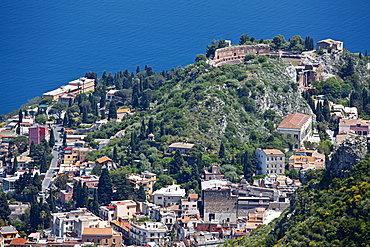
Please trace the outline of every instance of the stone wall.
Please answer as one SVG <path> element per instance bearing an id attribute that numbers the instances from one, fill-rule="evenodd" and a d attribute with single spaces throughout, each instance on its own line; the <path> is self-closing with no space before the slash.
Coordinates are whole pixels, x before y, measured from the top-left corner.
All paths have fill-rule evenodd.
<path id="1" fill-rule="evenodd" d="M 233 46 L 222 48 L 216 50 L 214 59 L 208 62 L 212 65 L 217 67 L 218 66 L 229 63 L 237 63 L 242 62 L 245 56 L 249 54 L 261 55 L 270 53 L 270 49 L 269 45 L 265 44 L 259 44 L 255 45 L 251 45 Z"/>
<path id="2" fill-rule="evenodd" d="M 216 189 L 212 190 L 202 190 L 202 199 L 203 217 L 205 221 L 210 221 L 214 220 L 220 223 L 229 222 L 236 222 L 237 206 L 237 202 L 238 198 L 236 195 L 232 195 L 230 189 Z"/>

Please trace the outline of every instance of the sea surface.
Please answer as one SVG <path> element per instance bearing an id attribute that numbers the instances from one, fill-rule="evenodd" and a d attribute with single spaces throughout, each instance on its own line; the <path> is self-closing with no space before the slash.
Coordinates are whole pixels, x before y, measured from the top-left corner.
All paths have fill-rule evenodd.
<path id="1" fill-rule="evenodd" d="M 245 33 L 258 39 L 269 39 L 279 34 L 284 35 L 287 39 L 295 35 L 310 36 L 316 41 L 328 38 L 343 41 L 344 47 L 353 52 L 364 52 L 370 49 L 370 1 L 366 0 L 309 1 L 287 0 L 234 0 L 226 1 L 215 0 L 211 1 L 201 0 L 174 1 L 164 0 L 109 0 L 89 1 L 83 0 L 19 1 L 1 0 L 0 8 L 0 114 L 5 114 L 18 108 L 33 98 L 83 76 L 88 71 L 98 72 L 99 77 L 104 70 L 114 73 L 126 69 L 133 71 L 138 67 L 150 66 L 157 72 L 193 63 L 196 55 L 205 52 L 206 46 L 212 39 L 230 39 L 234 45 L 238 43 L 240 35 Z"/>

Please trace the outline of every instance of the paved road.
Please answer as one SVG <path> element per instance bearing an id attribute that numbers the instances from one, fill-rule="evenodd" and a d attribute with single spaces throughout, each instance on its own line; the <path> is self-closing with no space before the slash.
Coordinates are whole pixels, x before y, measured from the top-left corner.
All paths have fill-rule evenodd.
<path id="1" fill-rule="evenodd" d="M 54 170 L 58 168 L 57 164 L 58 162 L 58 156 L 59 150 L 55 150 L 53 149 L 52 153 L 54 157 L 51 162 L 49 169 L 46 173 L 45 177 L 42 184 L 42 192 L 46 192 L 44 191 L 49 187 L 51 180 L 52 179 Z M 59 126 L 55 126 L 54 130 L 55 142 L 58 147 L 62 144 L 62 140 L 59 135 L 60 133 L 57 131 L 61 129 L 61 127 Z"/>

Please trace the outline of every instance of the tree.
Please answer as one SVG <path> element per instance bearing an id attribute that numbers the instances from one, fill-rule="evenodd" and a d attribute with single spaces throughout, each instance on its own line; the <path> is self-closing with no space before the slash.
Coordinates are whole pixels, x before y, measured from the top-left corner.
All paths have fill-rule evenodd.
<path id="1" fill-rule="evenodd" d="M 92 200 L 90 200 L 89 205 L 89 210 L 95 214 L 97 215 L 99 212 L 99 208 L 100 204 L 99 206 L 98 194 L 98 190 L 95 189 L 94 192 L 94 196 Z"/>
<path id="2" fill-rule="evenodd" d="M 184 164 L 184 161 L 182 156 L 179 151 L 180 150 L 176 150 L 176 151 L 173 158 L 169 164 L 169 166 L 168 171 L 170 175 L 174 175 L 179 173 L 180 169 Z"/>
<path id="3" fill-rule="evenodd" d="M 304 48 L 307 50 L 313 50 L 314 48 L 314 42 L 313 38 L 309 37 L 311 36 L 306 36 L 304 44 Z"/>
<path id="4" fill-rule="evenodd" d="M 18 163 L 17 156 L 14 156 L 14 159 L 13 166 L 11 174 L 13 175 L 17 172 L 18 168 Z"/>
<path id="5" fill-rule="evenodd" d="M 10 146 L 16 146 L 19 152 L 22 153 L 27 149 L 29 142 L 29 138 L 21 135 L 22 136 L 18 136 L 11 139 L 9 143 Z"/>
<path id="6" fill-rule="evenodd" d="M 52 127 L 50 131 L 49 146 L 52 148 L 55 144 L 55 140 L 54 131 Z"/>
<path id="7" fill-rule="evenodd" d="M 146 200 L 146 195 L 145 190 L 142 184 L 141 186 L 140 184 L 139 188 L 136 193 L 136 197 L 137 201 L 141 202 L 145 202 Z"/>
<path id="8" fill-rule="evenodd" d="M 283 48 L 284 44 L 285 46 L 286 41 L 284 37 L 284 36 L 279 34 L 279 35 L 274 37 L 272 43 L 273 41 L 273 47 L 275 50 L 279 50 L 279 49 Z"/>
<path id="9" fill-rule="evenodd" d="M 207 59 L 207 57 L 203 54 L 200 54 L 196 55 L 195 63 L 196 62 L 206 61 Z"/>
<path id="10" fill-rule="evenodd" d="M 68 105 L 69 104 L 65 103 L 59 102 L 61 103 L 57 103 L 52 106 L 49 111 L 49 114 L 55 114 L 57 117 L 58 121 L 60 121 L 62 116 L 63 112 L 67 109 Z"/>
<path id="11" fill-rule="evenodd" d="M 5 222 L 8 221 L 8 218 L 11 213 L 11 211 L 5 194 L 1 189 L 0 192 L 0 219 Z"/>
<path id="12" fill-rule="evenodd" d="M 223 141 L 221 141 L 219 152 L 219 157 L 220 159 L 224 159 L 226 157 L 226 153 L 225 148 Z"/>
<path id="13" fill-rule="evenodd" d="M 42 125 L 43 124 L 45 124 L 47 120 L 47 118 L 45 114 L 40 114 L 35 117 L 35 122 Z"/>
<path id="14" fill-rule="evenodd" d="M 248 41 L 250 41 L 250 36 L 247 34 L 242 34 L 239 41 L 239 45 L 243 45 Z"/>
<path id="15" fill-rule="evenodd" d="M 40 214 L 41 212 L 39 204 L 37 201 L 36 201 L 31 204 L 30 215 L 30 222 L 31 230 L 34 231 L 38 230 L 39 229 L 40 219 Z"/>
<path id="16" fill-rule="evenodd" d="M 104 205 L 106 205 L 110 203 L 112 199 L 113 192 L 112 187 L 112 183 L 111 178 L 109 174 L 109 172 L 107 168 L 103 168 L 102 171 L 100 178 L 99 177 L 98 192 L 99 204 Z"/>
<path id="17" fill-rule="evenodd" d="M 117 107 L 115 101 L 111 101 L 109 105 L 109 107 L 108 120 L 115 119 L 117 119 Z"/>
<path id="18" fill-rule="evenodd" d="M 18 119 L 18 127 L 16 133 L 19 135 L 20 134 L 21 124 L 23 120 L 23 113 L 21 109 L 19 110 Z"/>
<path id="19" fill-rule="evenodd" d="M 289 47 L 292 51 L 301 53 L 304 48 L 304 42 L 300 35 L 296 35 L 292 37 L 289 43 Z"/>

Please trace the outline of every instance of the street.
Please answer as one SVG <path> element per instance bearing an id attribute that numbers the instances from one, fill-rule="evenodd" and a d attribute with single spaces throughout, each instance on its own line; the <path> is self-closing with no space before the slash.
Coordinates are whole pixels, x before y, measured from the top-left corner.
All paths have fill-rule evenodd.
<path id="1" fill-rule="evenodd" d="M 54 150 L 54 148 L 53 147 L 52 153 L 54 157 L 52 160 L 49 168 L 45 175 L 45 177 L 42 184 L 42 192 L 44 193 L 47 188 L 49 187 L 51 180 L 53 176 L 54 170 L 58 168 L 58 156 L 59 150 Z M 62 145 L 62 140 L 59 135 L 60 133 L 57 131 L 61 129 L 61 127 L 57 125 L 55 125 L 53 129 L 55 138 L 55 145 L 58 146 Z"/>

